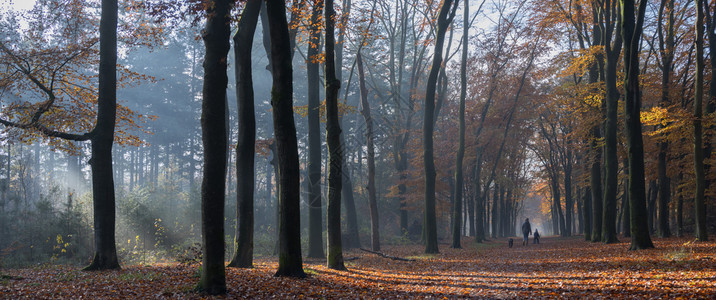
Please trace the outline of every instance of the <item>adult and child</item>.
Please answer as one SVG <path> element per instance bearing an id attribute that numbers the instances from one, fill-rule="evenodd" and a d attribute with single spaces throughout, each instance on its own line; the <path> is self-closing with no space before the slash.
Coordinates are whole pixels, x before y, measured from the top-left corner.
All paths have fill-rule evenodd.
<path id="1" fill-rule="evenodd" d="M 532 232 L 531 225 L 529 222 L 529 218 L 526 218 L 525 222 L 522 224 L 521 228 L 523 236 L 523 246 L 527 246 L 529 243 L 529 235 L 533 235 L 534 239 L 533 243 L 537 244 L 539 243 L 540 235 L 537 229 L 534 230 L 534 233 Z"/>

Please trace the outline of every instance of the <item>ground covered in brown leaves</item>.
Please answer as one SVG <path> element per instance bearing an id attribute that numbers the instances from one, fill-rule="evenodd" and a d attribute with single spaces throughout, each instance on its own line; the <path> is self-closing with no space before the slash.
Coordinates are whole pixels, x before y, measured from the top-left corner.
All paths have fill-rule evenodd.
<path id="1" fill-rule="evenodd" d="M 470 240 L 463 240 L 463 249 L 453 249 L 441 244 L 439 255 L 422 255 L 423 246 L 385 246 L 383 252 L 387 254 L 417 260 L 412 262 L 393 260 L 365 252 L 352 250 L 345 253 L 345 258 L 356 258 L 347 262 L 348 271 L 336 271 L 326 268 L 324 262 L 316 260 L 306 260 L 304 266 L 309 277 L 305 279 L 276 278 L 272 276 L 277 266 L 276 259 L 258 259 L 254 269 L 227 269 L 228 298 L 330 298 L 358 299 L 363 298 L 671 298 L 716 298 L 716 242 L 695 243 L 685 238 L 655 239 L 656 249 L 639 251 L 628 251 L 628 239 L 624 237 L 622 243 L 607 245 L 582 241 L 582 237 L 569 238 L 543 238 L 542 244 L 523 246 L 515 238 L 515 246 L 510 249 L 504 239 L 477 245 Z M 64 299 L 212 298 L 192 291 L 198 279 L 198 265 L 169 264 L 149 266 L 125 266 L 121 271 L 83 272 L 70 267 L 48 266 L 25 269 L 0 269 L 0 298 Z"/>

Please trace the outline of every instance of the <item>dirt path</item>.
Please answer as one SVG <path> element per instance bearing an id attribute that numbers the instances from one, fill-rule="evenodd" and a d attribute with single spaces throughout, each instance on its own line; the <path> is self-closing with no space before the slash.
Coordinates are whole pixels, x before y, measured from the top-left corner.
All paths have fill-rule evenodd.
<path id="1" fill-rule="evenodd" d="M 329 270 L 318 260 L 307 260 L 304 266 L 310 277 L 302 280 L 272 277 L 277 265 L 274 259 L 258 259 L 254 269 L 227 269 L 228 298 L 330 298 L 508 298 L 716 298 L 716 242 L 693 243 L 688 239 L 655 239 L 657 249 L 641 251 L 627 251 L 629 241 L 610 245 L 582 241 L 582 237 L 564 238 L 545 237 L 539 245 L 522 246 L 516 239 L 514 248 L 508 248 L 506 239 L 476 245 L 470 240 L 463 241 L 463 249 L 450 249 L 448 245 L 440 244 L 440 255 L 422 255 L 423 246 L 384 246 L 383 251 L 387 255 L 416 259 L 412 261 L 393 260 L 362 251 L 347 251 L 344 257 L 359 257 L 347 263 L 348 272 Z M 197 267 L 168 264 L 155 266 L 129 266 L 120 271 L 102 272 L 83 272 L 67 267 L 50 266 L 16 270 L 1 270 L 7 276 L 0 277 L 0 298 L 12 299 L 23 298 L 67 299 L 90 298 L 203 298 L 191 291 L 197 280 Z"/>

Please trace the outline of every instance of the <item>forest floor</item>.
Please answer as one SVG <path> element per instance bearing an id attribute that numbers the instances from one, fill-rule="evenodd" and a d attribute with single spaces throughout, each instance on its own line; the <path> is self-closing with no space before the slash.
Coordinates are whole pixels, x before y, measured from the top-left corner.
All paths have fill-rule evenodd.
<path id="1" fill-rule="evenodd" d="M 716 298 L 716 242 L 695 243 L 691 238 L 654 239 L 656 250 L 628 251 L 629 239 L 621 237 L 621 243 L 607 245 L 587 242 L 580 236 L 570 238 L 544 237 L 541 244 L 521 245 L 520 239 L 515 238 L 514 248 L 508 248 L 506 238 L 476 245 L 471 239 L 463 239 L 463 249 L 451 249 L 448 244 L 440 244 L 440 254 L 425 255 L 421 245 L 383 246 L 382 253 L 415 261 L 394 260 L 359 250 L 345 251 L 347 271 L 337 271 L 326 268 L 323 260 L 306 259 L 303 265 L 308 275 L 307 279 L 273 278 L 277 265 L 276 258 L 257 258 L 253 269 L 227 269 L 227 295 L 218 298 L 234 299 L 239 298 L 341 298 L 345 299 L 376 298 L 658 298 Z M 85 272 L 66 266 L 46 266 L 23 269 L 0 269 L 0 298 L 75 299 L 212 298 L 192 291 L 198 279 L 198 265 L 171 264 L 125 267 L 119 271 Z"/>

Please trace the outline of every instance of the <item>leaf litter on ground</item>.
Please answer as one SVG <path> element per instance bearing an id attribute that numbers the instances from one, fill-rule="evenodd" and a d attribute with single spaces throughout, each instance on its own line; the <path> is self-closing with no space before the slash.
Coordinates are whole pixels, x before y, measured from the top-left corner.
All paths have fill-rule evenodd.
<path id="1" fill-rule="evenodd" d="M 323 299 L 428 298 L 708 298 L 716 296 L 716 243 L 712 241 L 697 243 L 688 238 L 655 239 L 656 249 L 628 251 L 628 238 L 622 238 L 620 243 L 608 244 L 585 242 L 581 236 L 568 238 L 544 237 L 541 244 L 519 245 L 509 249 L 505 238 L 477 244 L 467 237 L 462 241 L 463 249 L 453 249 L 443 245 L 438 255 L 423 255 L 421 245 L 384 246 L 382 252 L 396 257 L 409 258 L 416 261 L 394 260 L 356 249 L 347 251 L 344 256 L 359 258 L 346 262 L 349 271 L 338 271 L 327 268 L 322 260 L 305 261 L 304 267 L 309 275 L 306 279 L 278 278 L 273 276 L 277 266 L 276 258 L 258 258 L 251 269 L 227 268 L 227 295 L 214 297 L 194 292 L 199 266 L 174 263 L 156 265 L 128 266 L 116 271 L 84 272 L 69 266 L 40 266 L 32 268 L 0 270 L 0 298 L 7 299 L 181 299 L 292 298 Z"/>

